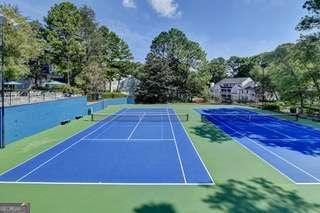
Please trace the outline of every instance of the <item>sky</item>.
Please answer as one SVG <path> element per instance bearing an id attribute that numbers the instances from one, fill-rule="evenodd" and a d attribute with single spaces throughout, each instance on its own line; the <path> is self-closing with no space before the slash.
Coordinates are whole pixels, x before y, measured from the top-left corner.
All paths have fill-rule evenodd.
<path id="1" fill-rule="evenodd" d="M 78 6 L 85 5 L 90 6 L 96 13 L 97 19 L 100 25 L 105 25 L 123 38 L 129 45 L 134 55 L 135 60 L 143 62 L 149 50 L 153 38 L 163 31 L 167 31 L 171 28 L 177 28 L 185 32 L 189 39 L 199 42 L 201 46 L 207 54 L 208 59 L 219 57 L 227 58 L 231 56 L 250 56 L 275 49 L 280 44 L 290 42 L 295 42 L 299 37 L 299 32 L 295 31 L 295 27 L 299 21 L 306 13 L 301 7 L 306 0 L 70 0 Z M 22 14 L 31 19 L 43 20 L 51 6 L 62 1 L 56 0 L 0 0 L 1 3 L 17 5 Z"/>

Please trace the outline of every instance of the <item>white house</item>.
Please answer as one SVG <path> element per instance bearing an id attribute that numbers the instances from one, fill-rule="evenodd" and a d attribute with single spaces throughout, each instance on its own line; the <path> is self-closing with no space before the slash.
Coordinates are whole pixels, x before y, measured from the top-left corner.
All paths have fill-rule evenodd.
<path id="1" fill-rule="evenodd" d="M 257 84 L 250 78 L 226 78 L 215 84 L 211 86 L 211 91 L 216 99 L 222 102 L 254 102 L 258 101 L 258 96 L 257 98 L 256 90 Z"/>
<path id="2" fill-rule="evenodd" d="M 111 91 L 116 91 L 119 86 L 119 88 L 120 92 L 121 92 L 128 95 L 134 95 L 134 93 L 140 81 L 132 76 L 128 76 L 128 77 L 121 79 L 120 82 L 116 81 L 118 80 L 113 80 L 111 83 L 111 87 L 110 87 L 109 82 L 106 86 L 106 88 L 112 88 L 111 89 Z M 119 83 L 119 85 L 117 84 Z"/>

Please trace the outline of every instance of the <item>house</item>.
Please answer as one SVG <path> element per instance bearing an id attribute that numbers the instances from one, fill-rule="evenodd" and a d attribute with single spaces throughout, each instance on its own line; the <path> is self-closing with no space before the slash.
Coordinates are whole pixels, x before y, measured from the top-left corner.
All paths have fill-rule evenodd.
<path id="1" fill-rule="evenodd" d="M 128 76 L 127 78 L 121 80 L 120 83 L 119 87 L 121 92 L 126 94 L 130 96 L 133 96 L 137 87 L 140 82 L 140 81 L 132 76 Z"/>
<path id="2" fill-rule="evenodd" d="M 217 83 L 212 85 L 210 90 L 213 94 L 213 97 L 222 102 L 228 102 L 226 103 L 237 102 L 254 102 L 258 101 L 258 96 L 257 98 L 256 90 L 257 84 L 251 78 L 247 77 L 248 78 L 227 78 L 222 80 Z"/>
<path id="3" fill-rule="evenodd" d="M 139 80 L 130 75 L 127 77 L 123 78 L 119 81 L 117 80 L 113 80 L 110 86 L 110 82 L 109 84 L 108 82 L 106 88 L 110 88 L 112 93 L 112 91 L 117 91 L 117 89 L 124 94 L 126 94 L 130 96 L 133 96 L 136 89 L 139 83 Z"/>

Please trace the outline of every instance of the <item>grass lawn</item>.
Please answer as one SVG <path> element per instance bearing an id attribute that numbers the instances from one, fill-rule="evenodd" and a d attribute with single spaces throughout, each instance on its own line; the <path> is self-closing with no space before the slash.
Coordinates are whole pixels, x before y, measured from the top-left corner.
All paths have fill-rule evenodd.
<path id="1" fill-rule="evenodd" d="M 171 106 L 181 113 L 186 112 L 190 114 L 190 121 L 184 123 L 187 130 L 209 171 L 217 184 L 213 186 L 120 186 L 56 185 L 30 185 L 0 184 L 0 202 L 30 202 L 32 213 L 94 212 L 127 213 L 198 213 L 221 212 L 237 212 L 241 213 L 256 212 L 320 212 L 320 185 L 295 185 L 286 178 L 212 126 L 201 122 L 200 117 L 193 109 L 199 105 L 187 104 L 175 104 Z M 66 126 L 61 126 L 54 128 L 12 144 L 8 145 L 6 149 L 0 151 L 0 172 L 9 168 L 37 153 L 57 143 L 63 139 L 90 125 L 88 118 L 72 122 Z M 127 105 L 109 107 L 104 111 L 113 112 Z M 139 105 L 132 105 L 129 107 L 139 107 Z"/>

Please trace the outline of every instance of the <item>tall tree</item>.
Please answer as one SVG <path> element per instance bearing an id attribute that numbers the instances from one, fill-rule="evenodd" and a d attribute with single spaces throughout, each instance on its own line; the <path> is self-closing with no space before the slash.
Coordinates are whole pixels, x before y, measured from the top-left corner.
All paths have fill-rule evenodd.
<path id="1" fill-rule="evenodd" d="M 231 56 L 227 61 L 227 67 L 229 71 L 229 74 L 233 77 L 250 77 L 250 72 L 253 68 L 254 64 L 251 58 L 247 58 L 245 57 L 243 58 L 235 56 Z"/>
<path id="2" fill-rule="evenodd" d="M 127 43 L 122 39 L 116 37 L 115 42 L 116 40 L 114 52 L 111 63 L 111 67 L 115 69 L 116 69 L 116 78 L 118 82 L 117 85 L 117 91 L 119 91 L 120 81 L 122 78 L 126 77 L 131 73 L 135 66 L 132 62 L 133 58 L 133 56 L 131 52 Z"/>
<path id="3" fill-rule="evenodd" d="M 51 54 L 52 62 L 57 68 L 59 73 L 63 74 L 66 79 L 68 84 L 74 84 L 74 79 L 81 71 L 82 65 L 81 61 L 85 53 L 85 49 L 80 35 L 81 15 L 80 11 L 76 6 L 69 2 L 61 2 L 63 3 L 53 5 L 50 10 L 45 18 L 47 33 L 46 37 L 49 44 L 51 48 Z"/>
<path id="4" fill-rule="evenodd" d="M 103 26 L 99 28 L 98 32 L 100 36 L 100 39 L 98 43 L 100 43 L 99 56 L 98 60 L 102 63 L 106 79 L 108 80 L 109 84 L 109 90 L 111 90 L 111 82 L 116 79 L 118 80 L 118 86 L 117 91 L 119 88 L 119 83 L 122 78 L 127 76 L 132 68 L 132 64 L 133 56 L 131 52 L 127 43 L 118 36 L 118 35 L 111 31 L 107 27 Z"/>
<path id="5" fill-rule="evenodd" d="M 300 68 L 298 69 L 303 73 L 305 77 L 304 79 L 305 81 L 309 81 L 309 86 L 308 88 L 310 92 L 310 98 L 318 98 L 319 101 L 320 99 L 320 60 L 319 62 L 320 54 L 320 41 L 317 37 L 313 36 L 308 36 L 303 38 L 295 45 L 294 50 L 294 54 L 296 62 L 296 66 Z M 312 97 L 313 94 L 316 97 Z"/>
<path id="6" fill-rule="evenodd" d="M 216 83 L 226 77 L 227 77 L 227 71 L 226 62 L 224 58 L 214 58 L 203 66 L 201 70 L 206 72 L 210 74 L 210 82 Z"/>
<path id="7" fill-rule="evenodd" d="M 93 9 L 87 6 L 82 6 L 79 10 L 80 16 L 79 31 L 79 35 L 81 39 L 83 46 L 85 50 L 85 56 L 83 59 L 83 63 L 86 64 L 90 63 L 91 60 L 95 60 L 99 53 L 98 49 L 100 44 L 99 41 L 101 41 L 98 33 L 97 32 L 98 28 L 98 24 L 96 22 L 95 17 L 95 13 Z"/>
<path id="8" fill-rule="evenodd" d="M 304 3 L 303 8 L 306 9 L 309 13 L 309 14 L 302 18 L 302 19 L 298 25 L 296 30 L 303 31 L 320 30 L 320 0 L 308 0 Z"/>
<path id="9" fill-rule="evenodd" d="M 137 98 L 142 101 L 147 102 L 165 102 L 175 100 L 179 100 L 186 101 L 191 99 L 191 94 L 188 85 L 188 80 L 191 73 L 198 71 L 205 61 L 206 54 L 201 48 L 199 44 L 188 39 L 186 35 L 181 31 L 177 29 L 172 29 L 167 32 L 161 32 L 153 41 L 151 45 L 151 49 L 146 59 L 145 74 L 141 81 L 140 87 L 138 89 L 138 93 Z"/>
<path id="10" fill-rule="evenodd" d="M 28 63 L 29 59 L 36 57 L 40 54 L 40 50 L 41 48 L 31 27 L 27 19 L 20 14 L 17 7 L 11 5 L 3 4 L 0 7 L 0 13 L 4 14 L 4 15 L 10 20 L 6 22 L 4 29 L 5 53 L 5 79 L 18 79 L 24 76 L 29 74 Z M 15 24 L 11 23 L 15 21 Z"/>
<path id="11" fill-rule="evenodd" d="M 47 55 L 48 46 L 44 38 L 44 34 L 45 30 L 41 23 L 37 21 L 31 21 L 30 24 L 36 40 L 38 45 L 36 48 L 38 48 L 39 54 L 35 55 L 34 57 L 30 58 L 28 63 L 30 71 L 28 76 L 32 79 L 35 86 L 35 87 L 39 87 L 40 85 L 41 79 L 44 75 L 44 72 L 48 71 L 49 67 L 49 61 Z"/>
<path id="12" fill-rule="evenodd" d="M 297 60 L 296 55 L 294 50 L 295 46 L 294 44 L 285 44 L 279 46 L 274 52 L 275 59 L 274 63 L 270 67 L 272 80 L 277 89 L 283 101 L 284 100 L 289 101 L 295 104 L 299 104 L 302 109 L 305 105 L 305 102 L 307 94 L 308 82 L 306 81 L 304 73 L 299 69 L 299 65 L 297 64 Z"/>

